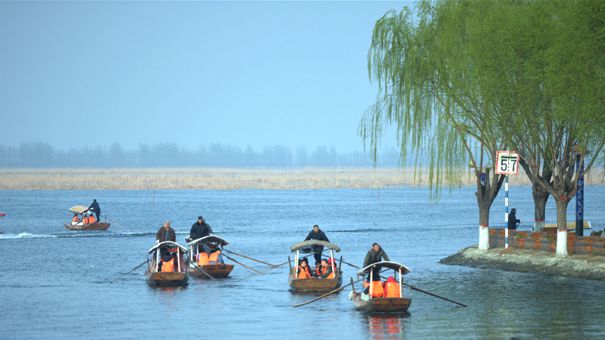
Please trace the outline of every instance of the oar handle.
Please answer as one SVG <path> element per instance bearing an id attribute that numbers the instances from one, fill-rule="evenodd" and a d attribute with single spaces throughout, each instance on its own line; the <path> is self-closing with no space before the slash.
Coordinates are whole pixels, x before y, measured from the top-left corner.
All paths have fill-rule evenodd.
<path id="1" fill-rule="evenodd" d="M 253 261 L 267 265 L 273 267 L 275 267 L 278 266 L 267 262 L 250 257 L 246 255 L 241 254 L 225 249 L 224 248 L 224 252 L 227 252 L 231 254 L 245 258 Z"/>

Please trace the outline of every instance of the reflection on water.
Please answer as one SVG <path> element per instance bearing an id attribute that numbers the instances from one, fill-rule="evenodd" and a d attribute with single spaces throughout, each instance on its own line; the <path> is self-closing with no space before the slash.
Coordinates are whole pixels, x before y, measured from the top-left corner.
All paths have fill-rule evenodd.
<path id="1" fill-rule="evenodd" d="M 392 339 L 397 339 L 402 338 L 404 329 L 404 318 L 408 318 L 409 314 L 403 315 L 367 315 L 365 318 L 367 322 L 369 332 L 371 339 L 377 340 Z"/>

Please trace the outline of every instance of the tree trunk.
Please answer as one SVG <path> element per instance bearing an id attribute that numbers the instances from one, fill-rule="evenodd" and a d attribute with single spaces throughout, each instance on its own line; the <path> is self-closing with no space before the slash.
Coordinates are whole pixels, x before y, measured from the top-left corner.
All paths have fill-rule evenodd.
<path id="1" fill-rule="evenodd" d="M 491 205 L 493 200 L 490 194 L 490 190 L 489 177 L 485 176 L 482 181 L 480 173 L 477 177 L 477 190 L 476 194 L 479 211 L 479 237 L 478 250 L 489 250 L 489 213 Z"/>
<path id="2" fill-rule="evenodd" d="M 557 231 L 556 254 L 558 256 L 568 256 L 567 245 L 567 209 L 569 201 L 566 197 L 563 196 L 556 200 L 557 214 Z"/>
<path id="3" fill-rule="evenodd" d="M 534 201 L 534 209 L 535 221 L 533 229 L 534 232 L 541 232 L 545 225 L 545 214 L 546 204 L 550 195 L 538 184 L 536 183 L 532 185 L 532 193 Z"/>

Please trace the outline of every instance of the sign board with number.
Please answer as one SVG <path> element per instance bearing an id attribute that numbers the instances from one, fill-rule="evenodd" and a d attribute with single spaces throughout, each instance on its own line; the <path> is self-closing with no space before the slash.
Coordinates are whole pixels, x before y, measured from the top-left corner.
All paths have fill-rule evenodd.
<path id="1" fill-rule="evenodd" d="M 496 158 L 496 164 L 495 173 L 505 175 L 518 175 L 519 171 L 519 153 L 512 151 L 497 151 Z"/>

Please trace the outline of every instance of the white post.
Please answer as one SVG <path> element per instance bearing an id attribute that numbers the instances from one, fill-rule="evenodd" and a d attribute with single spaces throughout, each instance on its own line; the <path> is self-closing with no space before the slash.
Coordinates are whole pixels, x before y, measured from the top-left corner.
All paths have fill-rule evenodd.
<path id="1" fill-rule="evenodd" d="M 371 267 L 370 270 L 370 283 L 369 281 L 370 287 L 369 292 L 370 298 L 372 298 L 373 288 L 373 267 Z"/>
<path id="2" fill-rule="evenodd" d="M 334 264 L 335 261 L 333 251 L 331 248 L 330 250 L 331 263 L 332 271 L 335 278 L 336 276 Z"/>
<path id="3" fill-rule="evenodd" d="M 299 251 L 297 250 L 295 254 L 295 271 L 294 275 L 295 279 L 298 279 L 298 272 L 300 269 L 301 268 L 298 260 L 299 256 Z"/>
<path id="4" fill-rule="evenodd" d="M 160 257 L 159 253 L 160 253 L 159 249 L 161 248 L 157 247 L 155 251 L 156 255 L 156 272 L 159 271 Z"/>
<path id="5" fill-rule="evenodd" d="M 557 232 L 556 249 L 556 256 L 559 256 L 564 257 L 568 255 L 567 248 L 567 238 L 568 234 L 566 229 L 562 231 L 558 230 Z"/>
<path id="6" fill-rule="evenodd" d="M 505 190 L 505 237 L 504 241 L 505 245 L 505 249 L 508 249 L 508 238 L 509 234 L 508 225 L 508 218 L 509 218 L 508 214 L 509 208 L 508 210 L 509 204 L 509 200 L 508 196 L 509 194 L 509 190 L 508 175 L 506 175 L 505 178 L 505 184 L 504 182 Z"/>
<path id="7" fill-rule="evenodd" d="M 401 266 L 398 271 L 399 273 L 399 278 L 400 294 L 400 298 L 403 298 L 403 290 L 402 279 Z"/>
<path id="8" fill-rule="evenodd" d="M 489 229 L 488 225 L 480 225 L 479 228 L 479 240 L 478 249 L 481 250 L 488 250 L 489 248 Z"/>
<path id="9" fill-rule="evenodd" d="M 177 271 L 180 272 L 181 272 L 180 254 L 180 247 L 177 246 Z"/>

